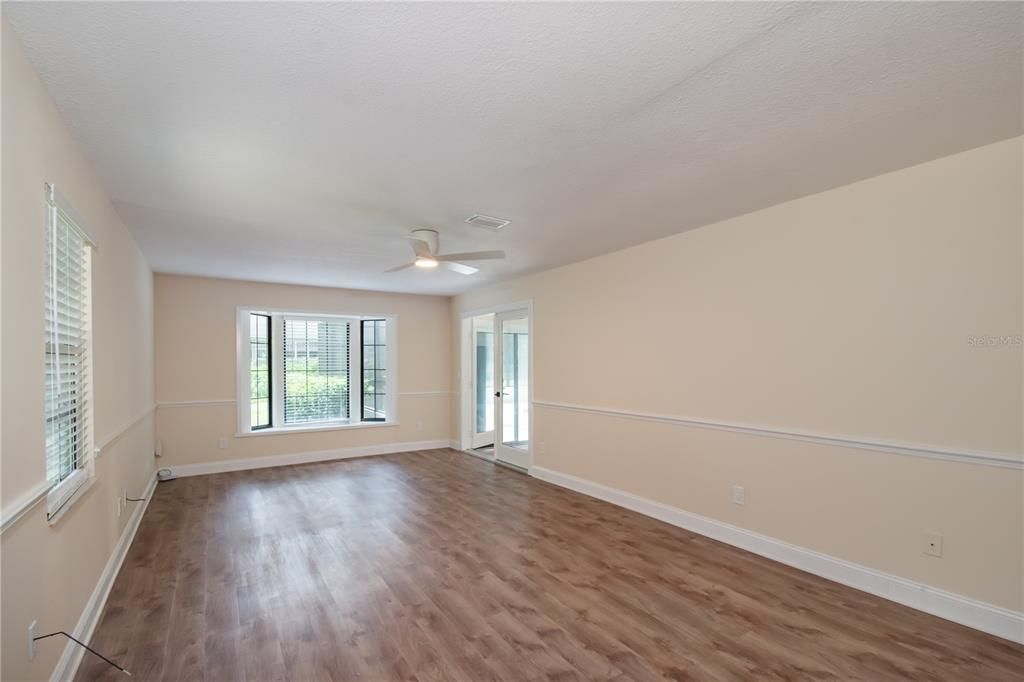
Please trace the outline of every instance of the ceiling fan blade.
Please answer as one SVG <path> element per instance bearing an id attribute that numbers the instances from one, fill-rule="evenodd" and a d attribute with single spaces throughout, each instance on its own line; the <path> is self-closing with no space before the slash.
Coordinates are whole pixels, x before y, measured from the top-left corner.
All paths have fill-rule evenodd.
<path id="1" fill-rule="evenodd" d="M 407 269 L 413 267 L 415 263 L 410 263 L 403 265 L 383 271 L 386 273 L 390 273 L 399 271 Z"/>
<path id="2" fill-rule="evenodd" d="M 480 269 L 460 263 L 449 261 L 443 261 L 443 265 L 453 271 L 465 275 L 471 275 L 479 271 Z"/>
<path id="3" fill-rule="evenodd" d="M 427 242 L 413 236 L 408 237 L 409 242 L 418 258 L 433 258 L 430 248 L 430 244 Z"/>
<path id="4" fill-rule="evenodd" d="M 442 262 L 447 261 L 480 260 L 505 259 L 505 252 L 500 250 L 486 251 L 450 254 L 435 256 L 435 259 Z"/>

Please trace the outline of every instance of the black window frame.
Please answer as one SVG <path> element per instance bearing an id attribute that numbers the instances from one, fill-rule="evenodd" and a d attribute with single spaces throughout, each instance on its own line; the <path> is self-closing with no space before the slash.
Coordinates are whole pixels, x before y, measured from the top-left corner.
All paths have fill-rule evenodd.
<path id="1" fill-rule="evenodd" d="M 267 422 L 263 424 L 256 424 L 250 423 L 250 430 L 255 431 L 273 428 L 274 424 L 273 410 L 274 406 L 273 375 L 273 361 L 272 332 L 273 326 L 272 315 L 266 313 L 250 312 L 250 317 L 264 317 L 266 322 L 267 372 L 267 414 Z M 255 344 L 250 333 L 250 357 Z M 264 399 L 252 396 L 250 391 L 250 416 L 252 401 Z M 250 363 L 250 373 L 253 371 Z"/>
<path id="2" fill-rule="evenodd" d="M 378 385 L 376 372 L 388 372 L 388 367 L 378 368 L 376 364 L 376 348 L 384 348 L 385 357 L 387 357 L 387 349 L 388 339 L 382 344 L 376 343 L 376 325 L 374 335 L 373 344 L 366 345 L 366 323 L 380 323 L 387 334 L 387 319 L 381 318 L 361 318 L 359 322 L 360 366 L 360 405 L 359 412 L 360 422 L 382 423 L 387 421 L 388 417 L 386 404 L 387 392 L 380 392 L 376 390 Z M 368 394 L 364 389 L 367 372 L 374 372 L 374 392 L 369 394 L 375 398 L 379 396 L 385 400 L 384 416 L 366 418 L 366 398 Z M 366 353 L 368 347 L 375 352 L 375 360 L 373 368 L 368 370 L 366 364 Z M 372 408 L 376 411 L 376 400 Z"/>

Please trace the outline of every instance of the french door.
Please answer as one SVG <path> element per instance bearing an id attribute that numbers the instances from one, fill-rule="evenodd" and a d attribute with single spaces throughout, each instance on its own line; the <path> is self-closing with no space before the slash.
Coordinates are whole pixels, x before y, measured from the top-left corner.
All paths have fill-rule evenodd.
<path id="1" fill-rule="evenodd" d="M 472 387 L 472 421 L 473 425 L 471 447 L 475 449 L 493 445 L 495 441 L 495 386 L 494 315 L 490 314 L 473 318 L 471 328 L 471 369 L 473 378 Z"/>
<path id="2" fill-rule="evenodd" d="M 530 389 L 529 346 L 530 342 L 529 315 L 525 309 L 498 313 L 494 315 L 493 370 L 494 383 L 493 400 L 495 458 L 500 461 L 527 469 L 530 462 L 529 447 Z"/>

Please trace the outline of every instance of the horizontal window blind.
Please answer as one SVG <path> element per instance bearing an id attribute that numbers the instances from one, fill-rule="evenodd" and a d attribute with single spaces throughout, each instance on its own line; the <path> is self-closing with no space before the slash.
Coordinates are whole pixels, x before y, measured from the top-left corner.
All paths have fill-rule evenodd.
<path id="1" fill-rule="evenodd" d="M 49 483 L 56 485 L 87 465 L 91 448 L 88 361 L 89 353 L 91 241 L 70 216 L 56 201 L 50 189 L 48 196 L 47 261 L 45 290 L 45 408 L 46 430 L 46 473 Z"/>
<path id="2" fill-rule="evenodd" d="M 348 321 L 318 320 L 284 317 L 283 322 L 283 354 L 284 358 L 283 407 L 284 423 L 290 425 L 325 421 L 348 420 L 350 413 L 349 399 L 350 383 L 349 350 L 350 328 Z"/>

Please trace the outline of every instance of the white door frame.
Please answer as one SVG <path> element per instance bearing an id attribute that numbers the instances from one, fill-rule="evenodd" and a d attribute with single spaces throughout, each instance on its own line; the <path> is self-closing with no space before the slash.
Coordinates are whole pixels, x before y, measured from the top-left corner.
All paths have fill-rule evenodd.
<path id="1" fill-rule="evenodd" d="M 528 370 L 530 419 L 528 429 L 527 468 L 532 467 L 533 459 L 534 426 L 535 422 L 533 409 L 535 384 L 534 377 L 534 359 L 535 335 L 533 317 L 533 299 L 525 299 L 520 301 L 460 312 L 459 337 L 460 369 L 459 377 L 460 409 L 460 435 L 459 448 L 468 452 L 472 452 L 473 425 L 472 421 L 473 407 L 472 378 L 473 374 L 472 361 L 472 318 L 483 315 L 518 310 L 526 310 L 530 337 L 528 347 L 529 366 Z"/>

